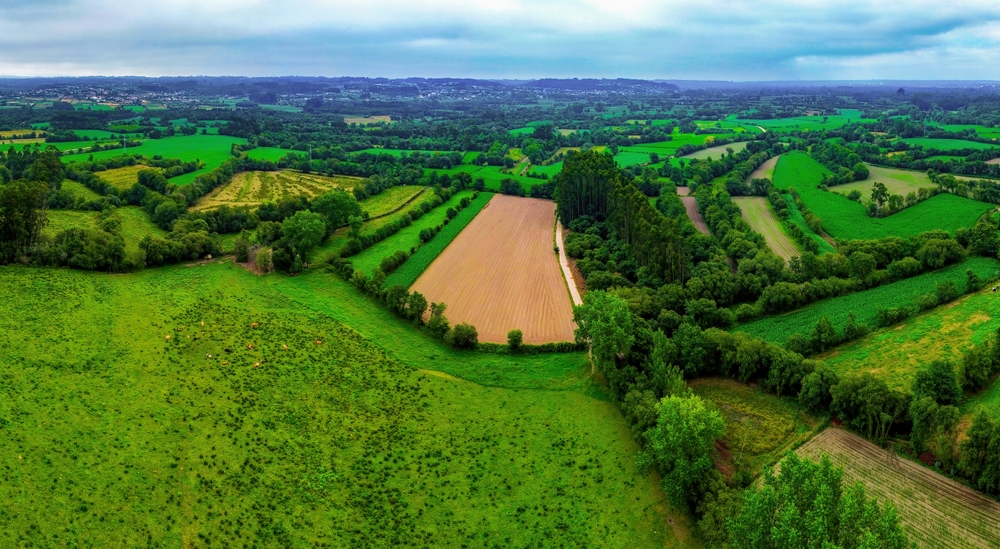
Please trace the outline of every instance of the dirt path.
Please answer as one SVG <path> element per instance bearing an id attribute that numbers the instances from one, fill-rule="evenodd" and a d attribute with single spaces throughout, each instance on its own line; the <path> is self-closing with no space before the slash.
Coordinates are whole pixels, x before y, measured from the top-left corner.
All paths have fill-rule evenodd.
<path id="1" fill-rule="evenodd" d="M 825 453 L 835 465 L 844 467 L 844 483 L 862 482 L 868 495 L 876 497 L 880 503 L 891 502 L 897 507 L 904 530 L 921 549 L 942 548 L 1000 548 L 1000 504 L 926 467 L 902 458 L 892 459 L 885 450 L 862 438 L 841 429 L 830 427 L 799 448 L 796 453 L 818 460 Z"/>
<path id="2" fill-rule="evenodd" d="M 704 219 L 698 210 L 696 199 L 693 197 L 688 196 L 684 197 L 680 197 L 685 206 L 688 216 L 691 220 L 698 231 L 707 235 L 711 233 Z"/>
<path id="3" fill-rule="evenodd" d="M 767 245 L 776 255 L 788 261 L 791 257 L 800 256 L 802 252 L 797 244 L 785 231 L 779 220 L 771 208 L 766 198 L 760 197 L 733 197 L 732 201 L 741 209 L 743 217 L 753 230 L 764 236 Z"/>
<path id="4" fill-rule="evenodd" d="M 559 253 L 560 265 L 568 286 L 572 301 L 574 305 L 582 305 L 583 302 L 578 289 L 574 276 L 570 267 L 563 240 L 563 229 L 561 223 L 557 222 L 556 227 L 556 244 L 559 249 Z"/>

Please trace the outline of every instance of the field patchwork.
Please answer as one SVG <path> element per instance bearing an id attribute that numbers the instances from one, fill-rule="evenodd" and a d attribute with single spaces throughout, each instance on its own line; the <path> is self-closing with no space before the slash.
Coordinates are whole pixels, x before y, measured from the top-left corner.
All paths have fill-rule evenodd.
<path id="1" fill-rule="evenodd" d="M 444 302 L 449 306 L 445 314 L 453 324 L 468 323 L 476 326 L 481 342 L 506 342 L 508 331 L 522 329 L 525 343 L 543 343 L 575 340 L 571 302 L 554 247 L 555 204 L 550 201 L 498 195 L 430 265 L 413 286 L 412 290 L 421 292 L 431 302 Z"/>

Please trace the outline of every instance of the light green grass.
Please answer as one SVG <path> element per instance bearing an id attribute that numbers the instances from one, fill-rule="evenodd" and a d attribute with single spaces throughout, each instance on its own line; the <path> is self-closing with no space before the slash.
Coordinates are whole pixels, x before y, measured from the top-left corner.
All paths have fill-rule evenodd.
<path id="1" fill-rule="evenodd" d="M 213 263 L 114 276 L 66 270 L 0 268 L 0 284 L 11 291 L 0 315 L 0 417 L 3 425 L 0 452 L 9 458 L 1 493 L 7 511 L 0 533 L 13 546 L 147 546 L 151 540 L 165 547 L 268 545 L 290 547 L 451 547 L 502 540 L 504 546 L 547 546 L 554 540 L 581 548 L 600 538 L 602 547 L 691 547 L 690 521 L 680 514 L 668 515 L 654 476 L 636 471 L 634 442 L 618 411 L 587 378 L 584 354 L 511 357 L 452 351 L 387 316 L 344 283 L 325 274 L 259 278 L 230 263 Z M 481 385 L 436 372 L 462 372 L 532 391 Z"/>
<path id="2" fill-rule="evenodd" d="M 830 173 L 827 169 L 804 153 L 794 151 L 780 156 L 774 175 L 774 185 L 782 191 L 794 186 L 805 204 L 821 219 L 824 230 L 835 238 L 844 239 L 871 239 L 892 236 L 906 237 L 937 229 L 953 232 L 960 227 L 971 227 L 981 215 L 990 209 L 991 205 L 948 194 L 938 195 L 885 218 L 873 218 L 868 216 L 864 206 L 834 192 L 823 191 L 817 188 L 824 173 Z"/>
<path id="3" fill-rule="evenodd" d="M 866 122 L 877 122 L 873 119 L 863 119 L 860 110 L 844 109 L 838 115 L 802 116 L 798 117 L 762 120 L 744 119 L 737 119 L 735 115 L 727 116 L 726 121 L 738 122 L 743 125 L 758 125 L 769 131 L 781 132 L 804 131 L 816 131 L 836 129 L 843 127 L 851 123 Z"/>
<path id="4" fill-rule="evenodd" d="M 67 179 L 62 181 L 61 188 L 67 190 L 73 193 L 74 197 L 82 197 L 83 199 L 88 201 L 99 200 L 101 196 L 80 183 L 72 180 Z"/>
<path id="5" fill-rule="evenodd" d="M 638 152 L 620 152 L 616 155 L 614 157 L 615 162 L 621 167 L 630 167 L 635 165 L 648 164 L 650 161 L 650 156 L 648 153 Z"/>
<path id="6" fill-rule="evenodd" d="M 121 234 L 127 251 L 138 251 L 140 242 L 145 236 L 164 237 L 167 233 L 155 225 L 141 208 L 134 206 L 118 207 L 113 215 L 121 224 Z M 50 210 L 46 212 L 48 222 L 42 233 L 53 238 L 60 232 L 72 228 L 98 229 L 100 225 L 99 212 L 59 210 Z"/>
<path id="7" fill-rule="evenodd" d="M 801 256 L 802 251 L 798 244 L 790 237 L 771 207 L 766 197 L 733 197 L 732 201 L 741 209 L 742 215 L 753 230 L 763 236 L 768 246 L 775 255 L 787 261 L 794 257 Z"/>
<path id="8" fill-rule="evenodd" d="M 246 152 L 248 157 L 249 158 L 259 160 L 269 160 L 273 162 L 276 162 L 282 159 L 290 153 L 294 154 L 300 157 L 305 157 L 307 152 L 301 151 L 296 151 L 272 147 L 259 147 Z"/>
<path id="9" fill-rule="evenodd" d="M 442 253 L 445 249 L 489 202 L 493 195 L 489 193 L 480 193 L 478 197 L 474 200 L 453 219 L 447 224 L 428 242 L 418 249 L 416 253 L 386 279 L 385 286 L 390 287 L 397 284 L 406 287 L 411 286 L 430 265 L 436 257 Z"/>
<path id="10" fill-rule="evenodd" d="M 855 314 L 857 322 L 866 324 L 873 329 L 876 325 L 875 320 L 879 309 L 912 305 L 919 296 L 936 292 L 936 283 L 951 280 L 959 290 L 963 291 L 966 285 L 966 270 L 971 269 L 982 279 L 988 279 L 1000 273 L 1000 261 L 990 258 L 974 257 L 960 264 L 863 291 L 824 300 L 794 311 L 764 318 L 740 325 L 734 329 L 779 344 L 784 344 L 791 335 L 797 333 L 807 337 L 821 318 L 828 317 L 838 331 L 842 329 L 851 313 Z"/>
<path id="11" fill-rule="evenodd" d="M 387 188 L 380 193 L 365 200 L 363 210 L 368 212 L 371 217 L 379 217 L 394 212 L 419 195 L 427 189 L 427 187 L 414 185 L 405 185 Z"/>
<path id="12" fill-rule="evenodd" d="M 884 183 L 889 193 L 905 197 L 911 192 L 915 193 L 921 188 L 936 189 L 938 185 L 931 181 L 925 172 L 890 168 L 868 165 L 870 175 L 866 180 L 830 187 L 831 191 L 845 196 L 853 190 L 857 190 L 862 193 L 863 201 L 870 201 L 872 189 L 875 182 Z"/>
<path id="13" fill-rule="evenodd" d="M 999 146 L 1000 144 L 992 144 L 956 139 L 913 138 L 909 138 L 902 141 L 914 146 L 922 146 L 925 150 L 934 149 L 945 151 L 968 149 L 982 150 Z"/>

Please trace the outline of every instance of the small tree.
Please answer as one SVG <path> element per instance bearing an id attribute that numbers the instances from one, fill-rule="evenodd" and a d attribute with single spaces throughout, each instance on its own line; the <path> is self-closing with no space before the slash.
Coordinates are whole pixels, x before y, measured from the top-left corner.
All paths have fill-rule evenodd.
<path id="1" fill-rule="evenodd" d="M 257 251 L 254 259 L 257 270 L 263 274 L 270 272 L 271 268 L 271 248 L 262 248 Z"/>
<path id="2" fill-rule="evenodd" d="M 423 317 L 427 310 L 428 306 L 428 300 L 419 292 L 413 291 L 406 300 L 406 317 L 419 324 L 423 323 Z"/>
<path id="3" fill-rule="evenodd" d="M 475 349 L 478 345 L 478 333 L 475 327 L 469 324 L 460 323 L 447 333 L 445 340 L 447 344 L 455 348 L 464 349 Z"/>
<path id="4" fill-rule="evenodd" d="M 522 331 L 518 329 L 515 329 L 508 332 L 507 339 L 510 352 L 515 353 L 519 352 L 523 343 L 523 335 Z"/>
<path id="5" fill-rule="evenodd" d="M 242 231 L 238 237 L 234 240 L 234 252 L 236 262 L 244 263 L 248 261 L 249 255 L 250 242 L 246 231 Z"/>
<path id="6" fill-rule="evenodd" d="M 428 329 L 439 337 L 443 337 L 449 332 L 449 323 L 444 314 L 446 307 L 446 303 L 431 303 L 430 306 L 431 315 L 427 325 Z"/>

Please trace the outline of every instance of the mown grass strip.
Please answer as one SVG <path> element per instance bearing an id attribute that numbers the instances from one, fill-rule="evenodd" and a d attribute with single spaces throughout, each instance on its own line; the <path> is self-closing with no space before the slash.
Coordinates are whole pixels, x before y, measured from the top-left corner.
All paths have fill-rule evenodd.
<path id="1" fill-rule="evenodd" d="M 400 267 L 385 280 L 385 287 L 390 287 L 394 285 L 411 286 L 435 259 L 458 235 L 486 205 L 494 195 L 490 193 L 483 192 L 445 226 L 441 230 L 437 235 L 423 246 Z"/>

